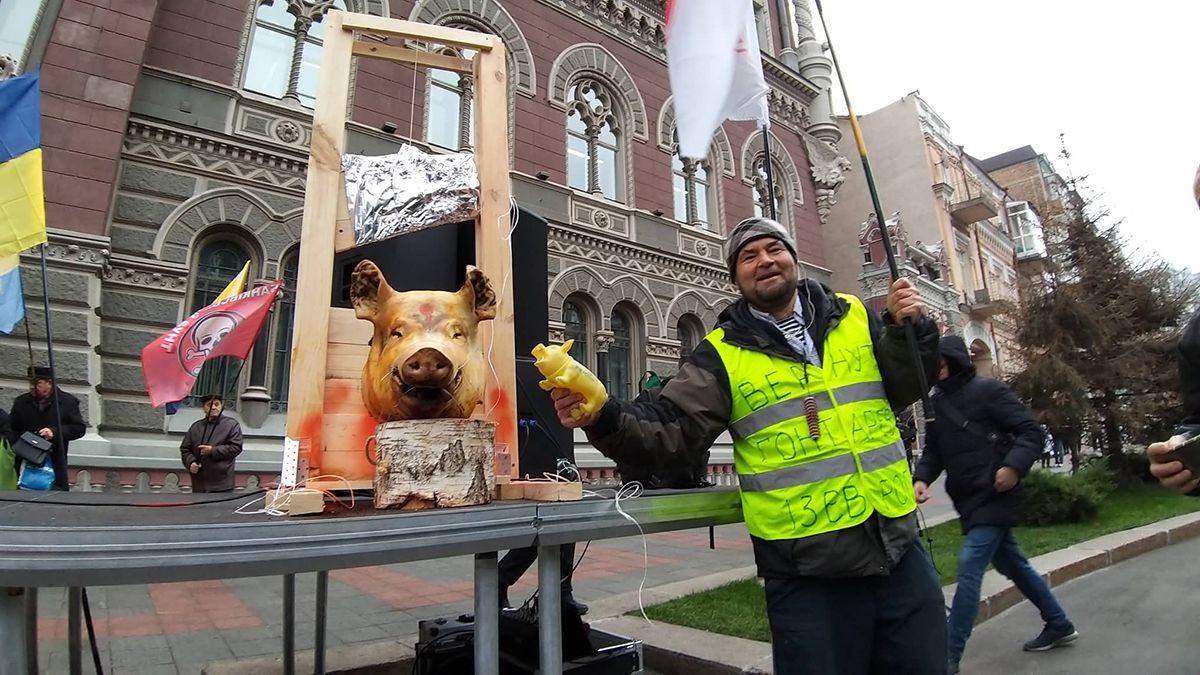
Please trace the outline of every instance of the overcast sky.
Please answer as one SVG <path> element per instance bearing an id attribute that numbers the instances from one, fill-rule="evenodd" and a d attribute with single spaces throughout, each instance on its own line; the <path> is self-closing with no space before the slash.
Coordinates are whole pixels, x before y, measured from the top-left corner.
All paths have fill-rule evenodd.
<path id="1" fill-rule="evenodd" d="M 862 116 L 916 90 L 951 127 L 952 139 L 975 157 L 984 158 L 1028 144 L 1049 157 L 1061 174 L 1068 175 L 1067 162 L 1059 157 L 1059 133 L 1065 133 L 1072 173 L 1089 177 L 1087 184 L 1113 216 L 1124 220 L 1120 231 L 1145 251 L 1200 273 L 1200 212 L 1192 198 L 1192 180 L 1200 160 L 1200 1 L 1144 0 L 1134 3 L 1108 3 L 1080 0 L 827 0 L 822 2 L 855 109 Z M 846 109 L 834 80 L 835 110 L 844 115 Z M 820 35 L 820 24 L 813 2 L 814 22 Z"/>

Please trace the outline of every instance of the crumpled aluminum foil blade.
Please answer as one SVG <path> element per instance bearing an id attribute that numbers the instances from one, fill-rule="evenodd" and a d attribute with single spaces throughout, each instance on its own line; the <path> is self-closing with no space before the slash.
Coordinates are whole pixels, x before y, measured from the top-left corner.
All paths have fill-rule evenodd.
<path id="1" fill-rule="evenodd" d="M 469 153 L 432 155 L 412 145 L 403 145 L 396 154 L 378 156 L 344 155 L 342 162 L 348 204 L 354 224 L 356 245 L 362 245 L 440 225 L 474 219 L 479 213 L 479 180 L 473 155 Z"/>

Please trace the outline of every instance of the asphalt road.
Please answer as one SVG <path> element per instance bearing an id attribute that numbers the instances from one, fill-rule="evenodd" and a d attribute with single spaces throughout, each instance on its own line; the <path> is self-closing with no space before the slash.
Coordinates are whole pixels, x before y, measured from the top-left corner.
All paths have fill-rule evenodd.
<path id="1" fill-rule="evenodd" d="M 1024 602 L 976 628 L 967 646 L 961 672 L 965 675 L 1057 675 L 1061 674 L 1116 675 L 1192 675 L 1200 673 L 1200 551 L 1200 538 L 1160 549 L 1085 576 L 1054 589 L 1081 635 L 1073 645 L 1041 653 L 1023 653 L 1020 645 L 1041 631 L 1041 620 L 1032 604 Z"/>

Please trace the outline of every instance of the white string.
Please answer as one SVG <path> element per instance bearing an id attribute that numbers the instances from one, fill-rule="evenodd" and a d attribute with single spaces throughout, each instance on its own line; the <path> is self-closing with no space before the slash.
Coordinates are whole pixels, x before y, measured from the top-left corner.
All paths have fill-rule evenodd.
<path id="1" fill-rule="evenodd" d="M 354 496 L 352 486 L 347 478 L 333 474 L 322 474 L 304 479 L 292 485 L 282 485 L 275 490 L 275 497 L 274 504 L 284 504 L 297 491 L 310 481 L 322 479 L 334 479 L 342 481 L 346 485 L 346 489 L 351 492 L 351 509 L 354 504 Z M 279 517 L 289 515 L 288 512 L 279 509 L 267 504 L 266 499 L 272 493 L 268 492 L 261 496 L 244 504 L 233 512 L 238 515 L 267 515 Z M 253 511 L 245 511 L 244 509 L 260 501 L 264 502 L 263 507 Z"/>
<path id="2" fill-rule="evenodd" d="M 634 499 L 641 495 L 644 489 L 641 483 L 635 481 L 624 485 L 616 493 L 614 497 L 615 508 L 621 516 L 635 525 L 638 529 L 643 547 L 644 564 L 643 569 L 643 576 L 638 589 L 638 605 L 642 616 L 650 624 L 650 620 L 646 613 L 643 600 L 643 593 L 648 577 L 648 547 L 646 535 L 640 523 L 623 509 L 621 503 L 623 499 Z"/>

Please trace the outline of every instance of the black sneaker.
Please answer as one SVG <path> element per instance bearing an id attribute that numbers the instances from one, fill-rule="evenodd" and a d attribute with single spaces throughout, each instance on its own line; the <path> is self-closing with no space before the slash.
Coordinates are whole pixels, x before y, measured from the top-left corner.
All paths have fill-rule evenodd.
<path id="1" fill-rule="evenodd" d="M 566 595 L 564 599 L 565 603 L 573 606 L 580 616 L 584 616 L 588 613 L 589 609 L 588 605 L 578 601 L 571 595 Z"/>
<path id="2" fill-rule="evenodd" d="M 1068 622 L 1064 627 L 1056 628 L 1047 624 L 1039 636 L 1025 643 L 1023 647 L 1025 651 L 1036 652 L 1045 651 L 1068 644 L 1076 640 L 1079 635 L 1074 626 Z"/>
<path id="3" fill-rule="evenodd" d="M 502 610 L 510 608 L 508 597 L 507 588 L 501 588 L 499 591 L 499 608 Z"/>

